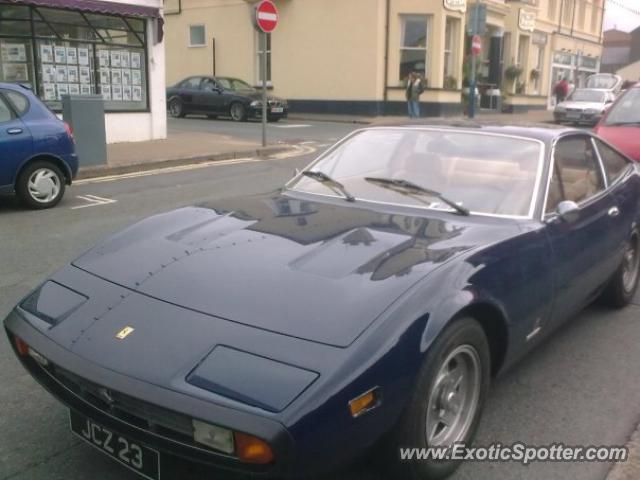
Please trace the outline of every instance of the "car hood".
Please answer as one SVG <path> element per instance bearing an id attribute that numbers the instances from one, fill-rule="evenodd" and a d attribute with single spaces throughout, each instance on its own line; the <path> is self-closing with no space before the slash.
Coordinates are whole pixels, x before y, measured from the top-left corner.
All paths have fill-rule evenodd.
<path id="1" fill-rule="evenodd" d="M 599 102 L 580 102 L 569 101 L 565 102 L 561 102 L 558 106 L 563 107 L 567 109 L 577 109 L 582 110 L 591 109 L 595 109 L 599 111 L 604 108 L 604 104 Z"/>
<path id="2" fill-rule="evenodd" d="M 638 136 L 640 133 L 640 126 L 608 126 L 601 124 L 596 128 L 596 133 L 629 157 L 639 162 L 640 162 L 640 140 Z"/>
<path id="3" fill-rule="evenodd" d="M 345 204 L 321 203 L 298 199 L 277 192 L 271 195 L 229 200 L 220 204 L 186 208 L 149 218 L 110 238 L 73 262 L 75 266 L 109 281 L 174 305 L 269 331 L 335 346 L 348 346 L 395 300 L 415 283 L 444 262 L 475 247 L 515 233 L 517 224 L 509 221 L 491 222 L 487 218 L 462 217 L 447 213 L 424 211 L 426 216 L 385 213 L 366 207 L 365 203 Z"/>

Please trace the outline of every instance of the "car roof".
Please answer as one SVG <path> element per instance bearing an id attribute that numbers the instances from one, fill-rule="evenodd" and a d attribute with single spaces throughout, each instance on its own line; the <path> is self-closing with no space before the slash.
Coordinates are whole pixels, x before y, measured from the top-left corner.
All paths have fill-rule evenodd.
<path id="1" fill-rule="evenodd" d="M 575 128 L 552 124 L 538 123 L 528 123 L 508 124 L 500 122 L 469 120 L 439 120 L 435 119 L 418 124 L 395 124 L 383 125 L 367 128 L 368 129 L 401 128 L 402 129 L 439 129 L 454 130 L 460 132 L 484 133 L 488 134 L 513 136 L 537 140 L 547 143 L 551 142 L 560 137 L 569 134 L 586 134 L 590 135 L 590 132 Z"/>

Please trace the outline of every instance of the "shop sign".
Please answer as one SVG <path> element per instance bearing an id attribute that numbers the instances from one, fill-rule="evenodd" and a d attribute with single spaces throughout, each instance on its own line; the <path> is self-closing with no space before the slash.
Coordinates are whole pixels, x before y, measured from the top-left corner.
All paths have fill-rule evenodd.
<path id="1" fill-rule="evenodd" d="M 536 13 L 521 8 L 519 12 L 519 26 L 520 30 L 533 32 L 535 28 L 536 20 Z"/>
<path id="2" fill-rule="evenodd" d="M 462 13 L 466 13 L 467 4 L 467 0 L 443 0 L 444 2 L 444 8 L 451 11 L 458 11 Z"/>
<path id="3" fill-rule="evenodd" d="M 568 65 L 572 65 L 572 54 L 561 52 L 554 52 L 553 59 L 553 63 L 558 64 Z"/>
<path id="4" fill-rule="evenodd" d="M 546 45 L 547 43 L 548 37 L 546 33 L 538 31 L 534 31 L 532 35 L 532 43 L 538 45 Z"/>
<path id="5" fill-rule="evenodd" d="M 598 59 L 593 57 L 588 57 L 582 56 L 581 58 L 580 65 L 585 68 L 592 69 L 597 69 Z"/>

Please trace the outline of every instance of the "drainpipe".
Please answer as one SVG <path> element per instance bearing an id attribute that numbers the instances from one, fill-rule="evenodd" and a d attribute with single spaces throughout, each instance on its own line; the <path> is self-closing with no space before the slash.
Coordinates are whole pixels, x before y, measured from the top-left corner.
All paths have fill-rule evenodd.
<path id="1" fill-rule="evenodd" d="M 385 114 L 387 105 L 388 97 L 388 92 L 387 88 L 388 84 L 389 56 L 389 41 L 390 19 L 390 4 L 391 0 L 386 0 L 385 23 L 385 37 L 384 42 L 385 42 L 384 65 L 384 74 L 383 97 L 383 114 Z"/>

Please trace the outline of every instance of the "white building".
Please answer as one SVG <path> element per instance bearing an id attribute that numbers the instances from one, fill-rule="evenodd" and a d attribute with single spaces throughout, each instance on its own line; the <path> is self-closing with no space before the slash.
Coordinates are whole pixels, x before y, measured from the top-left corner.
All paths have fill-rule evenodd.
<path id="1" fill-rule="evenodd" d="M 166 138 L 165 75 L 162 0 L 0 0 L 0 82 L 13 82 L 27 84 L 56 112 L 61 111 L 61 96 L 65 94 L 78 95 L 101 95 L 104 100 L 107 143 L 138 141 Z"/>

